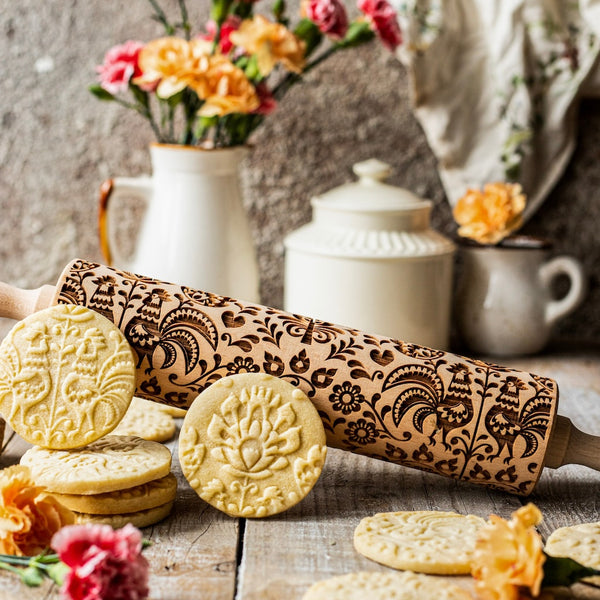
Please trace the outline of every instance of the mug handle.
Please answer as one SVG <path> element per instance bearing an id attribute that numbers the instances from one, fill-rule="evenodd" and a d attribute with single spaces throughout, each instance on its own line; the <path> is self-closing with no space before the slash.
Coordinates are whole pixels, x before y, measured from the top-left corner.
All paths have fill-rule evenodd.
<path id="1" fill-rule="evenodd" d="M 551 326 L 561 318 L 574 310 L 581 302 L 586 294 L 587 288 L 584 271 L 580 262 L 573 258 L 565 256 L 560 256 L 547 261 L 540 269 L 540 274 L 543 284 L 549 287 L 554 279 L 560 275 L 566 275 L 570 281 L 570 287 L 566 295 L 559 300 L 552 301 L 547 304 L 545 312 L 545 319 L 547 324 Z"/>
<path id="2" fill-rule="evenodd" d="M 120 177 L 112 179 L 108 179 L 101 184 L 99 195 L 98 218 L 99 242 L 101 252 L 107 265 L 112 266 L 115 262 L 120 265 L 127 263 L 118 250 L 110 223 L 110 208 L 114 203 L 110 199 L 118 198 L 121 194 L 138 197 L 148 201 L 152 190 L 152 176 L 142 176 L 133 178 Z"/>

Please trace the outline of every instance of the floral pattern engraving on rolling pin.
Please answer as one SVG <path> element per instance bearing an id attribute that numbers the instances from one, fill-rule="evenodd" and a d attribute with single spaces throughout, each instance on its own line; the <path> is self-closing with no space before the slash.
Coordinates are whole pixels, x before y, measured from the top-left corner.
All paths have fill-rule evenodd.
<path id="1" fill-rule="evenodd" d="M 469 480 L 516 493 L 529 494 L 540 474 L 558 400 L 556 383 L 547 378 L 301 316 L 123 272 L 94 263 L 76 261 L 64 272 L 58 302 L 81 303 L 110 317 L 125 332 L 138 357 L 137 392 L 140 396 L 177 406 L 188 406 L 200 392 L 224 376 L 247 372 L 264 372 L 298 386 L 312 401 L 322 418 L 329 445 L 462 480 Z"/>

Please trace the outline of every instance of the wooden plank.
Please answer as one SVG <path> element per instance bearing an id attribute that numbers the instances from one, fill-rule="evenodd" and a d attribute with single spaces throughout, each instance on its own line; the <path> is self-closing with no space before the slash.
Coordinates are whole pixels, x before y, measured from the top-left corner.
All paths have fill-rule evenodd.
<path id="1" fill-rule="evenodd" d="M 169 444 L 173 454 L 172 470 L 178 480 L 177 498 L 171 516 L 153 527 L 143 530 L 145 536 L 154 544 L 144 552 L 151 565 L 150 587 L 151 593 L 150 598 L 157 600 L 228 600 L 234 599 L 236 576 L 236 561 L 238 544 L 239 522 L 213 508 L 199 498 L 184 478 L 178 461 L 177 440 Z"/>

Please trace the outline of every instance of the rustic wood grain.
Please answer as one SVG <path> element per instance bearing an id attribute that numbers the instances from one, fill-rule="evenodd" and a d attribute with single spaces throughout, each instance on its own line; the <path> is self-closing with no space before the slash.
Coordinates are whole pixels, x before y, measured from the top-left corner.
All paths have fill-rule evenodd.
<path id="1" fill-rule="evenodd" d="M 235 591 L 239 526 L 239 521 L 219 512 L 200 499 L 183 477 L 177 455 L 177 440 L 168 444 L 173 454 L 172 470 L 178 479 L 177 499 L 170 517 L 152 527 L 143 530 L 145 537 L 154 543 L 144 552 L 151 565 L 150 598 L 157 600 L 226 600 L 233 599 Z"/>
<path id="2" fill-rule="evenodd" d="M 378 512 L 401 510 L 451 510 L 487 517 L 491 512 L 507 518 L 518 507 L 531 500 L 539 506 L 545 517 L 539 529 L 545 539 L 556 527 L 600 520 L 600 473 L 585 467 L 572 465 L 545 470 L 533 494 L 528 498 L 523 498 L 337 450 L 330 449 L 322 476 L 312 491 L 301 503 L 284 513 L 262 520 L 237 520 L 220 513 L 199 499 L 182 476 L 177 457 L 177 444 L 175 440 L 168 445 L 173 450 L 173 470 L 179 480 L 178 495 L 171 517 L 153 527 L 144 529 L 143 534 L 154 543 L 144 552 L 151 564 L 151 598 L 155 600 L 235 600 L 299 600 L 314 581 L 357 570 L 386 571 L 385 567 L 362 557 L 353 548 L 353 531 L 362 518 Z M 513 359 L 511 366 L 556 378 L 562 393 L 558 412 L 569 417 L 577 427 L 591 434 L 600 435 L 600 354 L 586 353 L 571 355 L 552 354 L 530 359 Z M 26 597 L 35 600 L 58 600 L 58 590 L 51 585 L 27 590 L 14 575 L 0 571 L 0 600 Z M 0 460 L 2 468 L 16 463 L 28 444 L 7 430 Z M 554 597 L 600 600 L 600 590 L 578 584 L 569 590 L 557 590 Z M 468 577 L 450 577 L 452 581 L 472 591 L 472 580 Z"/>

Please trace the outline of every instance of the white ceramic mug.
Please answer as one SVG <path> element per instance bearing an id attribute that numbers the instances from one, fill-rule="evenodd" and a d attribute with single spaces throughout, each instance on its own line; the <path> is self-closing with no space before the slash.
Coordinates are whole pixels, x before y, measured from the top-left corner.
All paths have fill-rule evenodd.
<path id="1" fill-rule="evenodd" d="M 584 298 L 587 286 L 582 266 L 576 259 L 565 256 L 550 257 L 551 248 L 549 244 L 541 240 L 521 236 L 505 242 L 502 246 L 486 246 L 464 245 L 460 248 L 460 255 L 463 261 L 461 278 L 457 292 L 455 307 L 458 329 L 462 339 L 469 350 L 479 354 L 497 356 L 534 355 L 546 346 L 551 336 L 553 327 L 559 320 L 574 310 Z M 564 298 L 554 300 L 552 292 L 552 283 L 558 276 L 566 276 L 571 284 Z"/>

